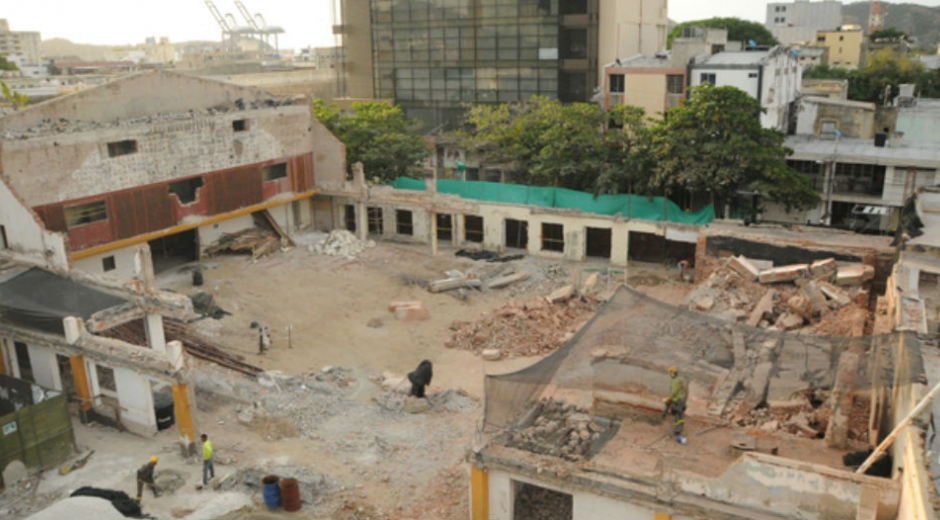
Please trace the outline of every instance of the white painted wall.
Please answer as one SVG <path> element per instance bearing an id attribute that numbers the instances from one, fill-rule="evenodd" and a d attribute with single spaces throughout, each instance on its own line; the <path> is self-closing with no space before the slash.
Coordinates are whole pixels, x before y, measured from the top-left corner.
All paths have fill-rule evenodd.
<path id="1" fill-rule="evenodd" d="M 888 166 L 885 177 L 885 182 L 882 199 L 887 205 L 900 206 L 904 205 L 904 192 L 906 184 L 910 190 L 912 186 L 911 194 L 918 188 L 926 186 L 935 186 L 940 179 L 936 170 L 929 170 L 917 169 L 915 179 L 908 179 L 908 168 L 903 166 Z"/>
<path id="2" fill-rule="evenodd" d="M 63 235 L 45 230 L 30 209 L 23 205 L 4 182 L 0 180 L 0 223 L 4 228 L 9 248 L 14 253 L 26 255 L 38 259 L 43 259 L 52 266 L 64 269 L 68 269 L 68 259 Z"/>
<path id="3" fill-rule="evenodd" d="M 50 348 L 42 346 L 28 345 L 29 356 L 34 377 L 36 384 L 46 389 L 57 389 L 58 371 L 54 353 Z"/>
<path id="4" fill-rule="evenodd" d="M 798 98 L 802 75 L 802 69 L 799 65 L 798 57 L 791 52 L 784 50 L 772 53 L 763 67 L 760 101 L 765 113 L 761 115 L 761 123 L 764 128 L 776 129 L 785 132 L 787 131 L 789 105 Z"/>
<path id="5" fill-rule="evenodd" d="M 216 242 L 224 233 L 234 233 L 254 226 L 253 218 L 251 214 L 247 214 L 204 226 L 198 228 L 198 237 L 200 250 Z"/>
<path id="6" fill-rule="evenodd" d="M 703 73 L 712 73 L 716 75 L 716 81 L 715 86 L 733 86 L 745 92 L 752 97 L 758 99 L 759 65 L 754 65 L 753 68 L 743 69 L 710 68 L 706 64 L 700 67 L 696 67 L 692 70 L 691 81 L 691 86 L 698 86 L 702 84 L 701 77 Z M 753 74 L 756 76 L 748 77 Z"/>
<path id="7" fill-rule="evenodd" d="M 134 255 L 137 246 L 130 246 L 77 260 L 73 262 L 73 268 L 86 272 L 94 274 L 104 274 L 124 278 L 131 278 L 135 277 Z M 113 256 L 115 260 L 115 270 L 104 272 L 103 259 Z"/>
<path id="8" fill-rule="evenodd" d="M 573 520 L 654 520 L 657 512 L 646 507 L 596 494 L 577 490 L 567 490 L 526 477 L 517 475 L 513 475 L 501 470 L 493 470 L 488 473 L 489 489 L 489 511 L 491 520 L 512 520 L 514 512 L 513 508 L 514 492 L 513 481 L 523 482 L 566 493 L 571 494 L 573 501 Z M 673 520 L 682 520 L 687 517 L 673 516 Z"/>
<path id="9" fill-rule="evenodd" d="M 126 409 L 121 412 L 122 421 L 132 422 L 148 429 L 156 427 L 156 423 L 150 381 L 146 378 L 128 369 L 122 368 L 114 368 L 119 404 Z"/>
<path id="10" fill-rule="evenodd" d="M 803 101 L 800 105 L 800 111 L 797 122 L 797 127 L 796 131 L 797 135 L 815 135 L 815 125 L 817 118 L 819 104 Z"/>

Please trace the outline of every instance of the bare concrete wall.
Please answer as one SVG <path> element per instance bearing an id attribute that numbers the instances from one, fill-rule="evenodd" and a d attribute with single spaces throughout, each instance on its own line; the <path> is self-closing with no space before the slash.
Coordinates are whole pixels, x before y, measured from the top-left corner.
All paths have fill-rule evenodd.
<path id="1" fill-rule="evenodd" d="M 310 138 L 311 112 L 305 105 L 240 111 L 214 116 L 184 116 L 128 126 L 115 126 L 69 134 L 55 134 L 25 139 L 6 139 L 0 142 L 0 160 L 11 185 L 30 206 L 60 202 L 248 164 L 311 152 L 314 141 Z M 109 158 L 108 142 L 136 140 L 137 152 Z M 248 130 L 239 132 L 233 130 L 232 121 L 248 119 Z"/>
<path id="2" fill-rule="evenodd" d="M 57 233 L 46 231 L 37 216 L 14 194 L 4 182 L 0 179 L 0 223 L 6 237 L 8 250 L 14 254 L 26 256 L 36 260 L 45 260 L 50 266 L 67 269 L 69 265 L 64 235 Z M 1 251 L 4 244 L 0 244 Z"/>
<path id="3" fill-rule="evenodd" d="M 346 149 L 342 142 L 333 135 L 324 125 L 314 118 L 311 118 L 310 133 L 313 144 L 313 151 L 315 184 L 318 190 L 332 192 L 343 190 L 346 180 L 347 163 L 346 158 Z"/>
<path id="4" fill-rule="evenodd" d="M 57 121 L 61 118 L 72 121 L 109 123 L 118 118 L 128 120 L 147 116 L 152 114 L 182 112 L 192 109 L 203 109 L 233 103 L 239 98 L 246 102 L 261 102 L 273 96 L 263 91 L 167 71 L 155 71 L 141 73 L 67 96 L 56 98 L 4 117 L 0 121 L 0 131 L 21 130 L 38 126 L 45 120 Z"/>

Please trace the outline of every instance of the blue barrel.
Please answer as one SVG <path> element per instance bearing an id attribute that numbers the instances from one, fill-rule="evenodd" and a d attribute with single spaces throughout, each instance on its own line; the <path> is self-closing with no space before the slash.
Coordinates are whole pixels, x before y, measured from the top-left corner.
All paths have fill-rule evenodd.
<path id="1" fill-rule="evenodd" d="M 282 504 L 279 483 L 280 479 L 278 476 L 270 475 L 262 478 L 264 504 L 268 509 L 273 510 L 280 508 Z"/>

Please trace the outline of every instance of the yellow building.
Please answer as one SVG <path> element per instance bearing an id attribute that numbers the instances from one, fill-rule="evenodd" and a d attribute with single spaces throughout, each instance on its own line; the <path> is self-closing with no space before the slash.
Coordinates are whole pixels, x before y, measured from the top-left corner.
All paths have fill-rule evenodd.
<path id="1" fill-rule="evenodd" d="M 829 66 L 838 67 L 849 69 L 858 69 L 861 59 L 861 49 L 864 38 L 861 27 L 856 25 L 845 25 L 835 31 L 817 31 L 816 47 L 827 47 L 829 51 Z"/>

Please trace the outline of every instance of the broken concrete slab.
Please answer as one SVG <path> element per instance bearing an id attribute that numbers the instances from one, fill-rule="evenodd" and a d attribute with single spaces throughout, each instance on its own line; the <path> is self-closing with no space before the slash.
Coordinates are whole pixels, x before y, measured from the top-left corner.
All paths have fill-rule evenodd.
<path id="1" fill-rule="evenodd" d="M 599 274 L 596 272 L 594 272 L 585 280 L 581 288 L 581 294 L 585 294 L 590 292 L 597 286 L 599 278 Z"/>
<path id="2" fill-rule="evenodd" d="M 774 289 L 769 289 L 757 304 L 753 310 L 747 322 L 749 326 L 757 326 L 762 320 L 765 314 L 769 314 L 773 312 L 773 304 L 777 293 Z"/>
<path id="3" fill-rule="evenodd" d="M 502 356 L 501 349 L 485 349 L 481 351 L 481 356 L 484 360 L 493 361 L 498 361 Z"/>
<path id="4" fill-rule="evenodd" d="M 820 289 L 818 281 L 810 280 L 800 289 L 800 295 L 808 300 L 813 313 L 821 313 L 828 308 L 827 301 L 825 296 Z"/>
<path id="5" fill-rule="evenodd" d="M 709 296 L 706 296 L 699 299 L 695 302 L 695 306 L 699 311 L 706 312 L 710 311 L 715 305 L 715 302 L 713 298 Z"/>
<path id="6" fill-rule="evenodd" d="M 787 313 L 780 316 L 776 323 L 778 327 L 783 330 L 791 330 L 802 327 L 805 318 L 797 314 L 791 314 Z"/>
<path id="7" fill-rule="evenodd" d="M 838 268 L 835 258 L 826 258 L 828 259 L 818 260 L 810 264 L 810 274 L 814 277 L 829 277 L 836 273 Z"/>
<path id="8" fill-rule="evenodd" d="M 874 267 L 862 264 L 856 264 L 852 265 L 839 267 L 836 276 L 836 285 L 843 286 L 861 286 L 866 282 L 874 278 Z"/>
<path id="9" fill-rule="evenodd" d="M 749 259 L 743 256 L 737 256 L 731 258 L 728 263 L 728 266 L 733 270 L 749 281 L 756 281 L 760 274 L 760 269 L 753 264 Z"/>
<path id="10" fill-rule="evenodd" d="M 467 279 L 463 277 L 458 278 L 449 278 L 430 282 L 428 286 L 428 290 L 433 293 L 443 292 L 456 289 L 463 287 Z"/>
<path id="11" fill-rule="evenodd" d="M 774 263 L 772 260 L 768 260 L 752 258 L 748 258 L 751 264 L 755 266 L 759 271 L 763 271 L 775 268 L 774 267 Z"/>
<path id="12" fill-rule="evenodd" d="M 821 292 L 828 298 L 838 305 L 838 307 L 843 307 L 851 303 L 852 299 L 842 290 L 828 283 L 820 283 L 818 286 Z"/>
<path id="13" fill-rule="evenodd" d="M 859 358 L 857 354 L 850 352 L 843 352 L 840 357 L 834 386 L 830 396 L 831 413 L 825 435 L 826 446 L 837 449 L 846 449 L 848 440 L 848 425 L 853 407 L 853 395 L 859 363 Z"/>
<path id="14" fill-rule="evenodd" d="M 791 296 L 787 301 L 787 306 L 791 314 L 796 315 L 804 319 L 812 319 L 813 311 L 811 302 L 806 298 L 800 295 Z"/>
<path id="15" fill-rule="evenodd" d="M 554 291 L 547 296 L 547 300 L 551 303 L 556 303 L 567 300 L 574 296 L 575 292 L 574 286 L 569 284 L 558 289 Z"/>
<path id="16" fill-rule="evenodd" d="M 809 264 L 796 264 L 794 265 L 789 265 L 762 271 L 759 276 L 759 282 L 763 284 L 790 282 L 802 277 L 808 276 L 809 272 Z"/>
<path id="17" fill-rule="evenodd" d="M 529 278 L 529 273 L 525 271 L 488 280 L 486 285 L 490 289 L 494 289 L 504 287 L 516 282 L 525 280 Z"/>

